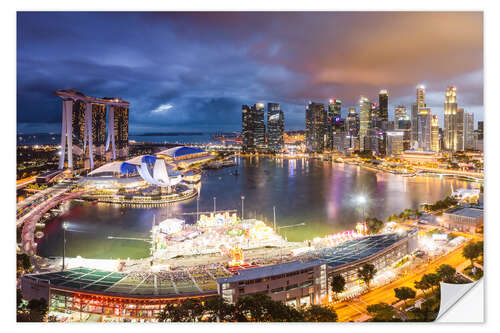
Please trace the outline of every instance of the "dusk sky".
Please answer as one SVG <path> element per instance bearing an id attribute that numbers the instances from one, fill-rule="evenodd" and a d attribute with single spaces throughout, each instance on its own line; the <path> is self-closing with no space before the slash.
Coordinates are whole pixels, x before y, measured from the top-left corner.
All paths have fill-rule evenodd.
<path id="1" fill-rule="evenodd" d="M 144 13 L 24 12 L 17 15 L 17 113 L 18 133 L 60 132 L 62 101 L 54 95 L 53 90 L 74 88 L 90 96 L 103 97 L 120 97 L 130 102 L 130 133 L 190 131 L 241 131 L 241 105 L 259 102 L 280 102 L 285 115 L 285 129 L 303 129 L 305 125 L 305 106 L 309 100 L 326 103 L 329 98 L 340 98 L 343 102 L 343 115 L 352 106 L 358 108 L 360 94 L 377 101 L 379 89 L 389 89 L 389 116 L 392 120 L 394 105 L 414 103 L 416 84 L 424 84 L 427 90 L 426 101 L 442 125 L 445 86 L 456 85 L 458 105 L 475 114 L 475 121 L 483 119 L 483 15 L 479 12 L 444 13 L 322 12 L 226 12 L 186 13 L 164 12 Z"/>

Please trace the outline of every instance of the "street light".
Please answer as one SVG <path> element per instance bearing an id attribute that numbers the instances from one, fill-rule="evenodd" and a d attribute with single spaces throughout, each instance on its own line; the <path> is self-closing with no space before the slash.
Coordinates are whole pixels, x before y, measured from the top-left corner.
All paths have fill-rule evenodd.
<path id="1" fill-rule="evenodd" d="M 245 198 L 242 194 L 241 199 L 242 211 L 241 216 L 241 220 L 245 219 L 244 218 L 244 200 Z"/>
<path id="2" fill-rule="evenodd" d="M 64 222 L 62 228 L 63 226 L 63 254 L 62 271 L 63 271 L 65 267 L 65 255 L 66 237 L 66 231 L 68 226 L 68 222 Z"/>
<path id="3" fill-rule="evenodd" d="M 216 211 L 216 197 L 215 196 L 213 197 L 214 203 L 214 214 Z"/>
<path id="4" fill-rule="evenodd" d="M 362 217 L 364 221 L 365 219 L 365 205 L 367 201 L 366 197 L 362 195 L 358 196 L 357 200 L 358 204 L 362 205 L 363 211 L 363 213 Z"/>

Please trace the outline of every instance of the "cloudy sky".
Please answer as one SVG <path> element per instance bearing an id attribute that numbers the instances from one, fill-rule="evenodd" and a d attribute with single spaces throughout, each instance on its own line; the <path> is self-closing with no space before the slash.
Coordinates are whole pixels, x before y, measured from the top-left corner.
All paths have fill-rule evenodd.
<path id="1" fill-rule="evenodd" d="M 394 105 L 401 104 L 410 105 L 415 99 L 416 84 L 425 84 L 427 91 L 427 104 L 442 121 L 444 94 L 447 85 L 457 85 L 458 105 L 475 114 L 476 120 L 483 120 L 483 18 L 481 13 L 423 12 L 377 13 L 355 12 L 281 12 L 137 13 L 128 12 L 114 13 L 20 12 L 17 18 L 17 111 L 18 133 L 60 132 L 61 102 L 52 92 L 57 89 L 74 88 L 90 96 L 105 97 L 117 96 L 131 102 L 130 133 L 160 131 L 229 131 L 241 129 L 241 105 L 259 102 L 279 102 L 285 112 L 285 129 L 304 129 L 305 106 L 309 100 L 326 103 L 329 98 L 340 98 L 343 102 L 343 114 L 352 106 L 357 106 L 361 94 L 376 101 L 379 89 L 388 89 L 391 119 Z"/>

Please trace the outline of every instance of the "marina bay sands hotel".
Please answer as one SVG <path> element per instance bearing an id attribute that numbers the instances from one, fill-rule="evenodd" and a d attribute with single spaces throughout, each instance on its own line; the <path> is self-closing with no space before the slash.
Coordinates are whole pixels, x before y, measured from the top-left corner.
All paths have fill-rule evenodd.
<path id="1" fill-rule="evenodd" d="M 58 90 L 54 93 L 63 99 L 62 110 L 61 153 L 59 163 L 59 169 L 93 169 L 97 163 L 126 158 L 128 154 L 128 137 L 129 109 L 130 103 L 119 98 L 101 98 L 86 96 L 72 88 L 68 90 Z"/>

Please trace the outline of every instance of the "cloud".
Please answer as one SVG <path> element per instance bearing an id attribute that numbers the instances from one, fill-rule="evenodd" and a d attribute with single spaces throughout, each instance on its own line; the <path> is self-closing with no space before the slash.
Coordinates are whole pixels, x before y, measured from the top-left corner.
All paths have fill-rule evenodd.
<path id="1" fill-rule="evenodd" d="M 163 113 L 168 110 L 173 108 L 173 105 L 169 104 L 163 104 L 159 106 L 150 112 L 154 113 Z"/>

